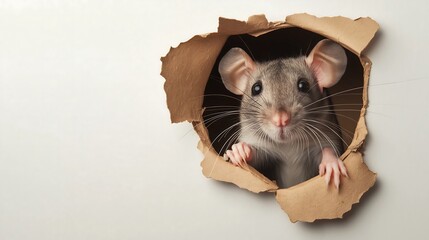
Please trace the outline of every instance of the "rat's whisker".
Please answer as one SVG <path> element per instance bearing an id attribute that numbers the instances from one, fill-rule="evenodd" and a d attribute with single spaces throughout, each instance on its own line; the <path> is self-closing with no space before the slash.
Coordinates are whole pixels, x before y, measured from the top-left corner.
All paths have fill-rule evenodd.
<path id="1" fill-rule="evenodd" d="M 308 126 L 321 134 L 321 136 L 323 136 L 327 142 L 334 150 L 334 151 L 337 155 L 337 157 L 339 156 L 340 152 L 338 148 L 329 137 L 326 133 L 325 133 L 315 126 L 310 124 L 308 124 Z"/>
<path id="2" fill-rule="evenodd" d="M 325 124 L 320 121 L 309 119 L 302 119 L 303 121 L 310 122 L 321 125 L 325 127 L 331 131 L 333 133 L 339 138 L 341 139 L 344 144 L 348 147 L 349 146 L 345 140 L 340 136 L 341 135 L 336 132 L 338 131 L 336 131 L 330 127 L 326 124 Z"/>

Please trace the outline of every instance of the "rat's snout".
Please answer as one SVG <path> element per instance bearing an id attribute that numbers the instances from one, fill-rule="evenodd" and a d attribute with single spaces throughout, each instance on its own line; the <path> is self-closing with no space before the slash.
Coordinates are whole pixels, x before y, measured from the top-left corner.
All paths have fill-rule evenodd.
<path id="1" fill-rule="evenodd" d="M 278 110 L 280 111 L 275 111 L 272 116 L 271 121 L 275 126 L 280 127 L 284 127 L 288 125 L 290 121 L 290 114 L 283 110 Z"/>

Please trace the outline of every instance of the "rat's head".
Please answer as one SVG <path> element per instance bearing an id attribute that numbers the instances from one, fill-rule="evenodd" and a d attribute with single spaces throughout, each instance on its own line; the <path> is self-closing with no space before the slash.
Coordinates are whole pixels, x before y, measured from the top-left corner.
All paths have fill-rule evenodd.
<path id="1" fill-rule="evenodd" d="M 321 117 L 320 114 L 327 111 L 313 111 L 325 103 L 323 89 L 335 85 L 343 75 L 347 64 L 347 58 L 341 46 L 329 40 L 323 40 L 318 43 L 307 57 L 303 56 L 296 58 L 281 59 L 264 63 L 256 63 L 241 48 L 233 48 L 221 59 L 219 66 L 219 72 L 226 88 L 234 94 L 243 95 L 240 112 L 242 131 L 249 131 L 279 143 L 292 140 L 303 130 L 298 130 L 309 120 Z"/>

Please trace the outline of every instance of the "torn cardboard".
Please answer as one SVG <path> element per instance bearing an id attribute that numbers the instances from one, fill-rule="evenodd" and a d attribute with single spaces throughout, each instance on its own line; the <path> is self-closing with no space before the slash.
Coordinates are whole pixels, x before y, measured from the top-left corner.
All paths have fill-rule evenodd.
<path id="1" fill-rule="evenodd" d="M 202 35 L 198 35 L 170 50 L 166 56 L 161 58 L 162 64 L 161 74 L 166 80 L 164 87 L 167 97 L 167 104 L 170 111 L 170 116 L 173 123 L 188 121 L 192 123 L 201 140 L 197 146 L 205 156 L 201 164 L 204 176 L 221 181 L 229 182 L 255 193 L 269 191 L 276 192 L 276 198 L 281 207 L 288 215 L 292 222 L 300 221 L 311 222 L 317 219 L 326 219 L 341 218 L 361 197 L 375 183 L 376 175 L 367 168 L 359 151 L 367 135 L 367 130 L 364 117 L 368 103 L 367 91 L 371 61 L 361 54 L 374 36 L 379 27 L 377 23 L 369 18 L 361 18 L 354 20 L 342 17 L 329 17 L 319 18 L 306 14 L 297 14 L 286 17 L 286 21 L 276 22 L 268 22 L 264 15 L 251 16 L 246 22 L 230 19 L 220 18 L 218 32 Z M 339 192 L 331 184 L 328 188 L 322 178 L 318 176 L 295 186 L 285 189 L 278 189 L 276 184 L 249 166 L 242 168 L 236 167 L 229 163 L 225 162 L 219 154 L 220 150 L 215 147 L 210 128 L 204 124 L 204 118 L 205 96 L 215 64 L 225 45 L 229 43 L 230 37 L 244 34 L 262 39 L 270 34 L 274 34 L 283 31 L 293 35 L 296 31 L 303 36 L 305 30 L 322 38 L 328 38 L 339 43 L 355 57 L 360 69 L 354 72 L 350 70 L 350 77 L 339 82 L 349 88 L 358 82 L 360 92 L 359 99 L 360 103 L 357 110 L 356 119 L 357 123 L 347 126 L 339 120 L 341 127 L 349 130 L 352 136 L 349 142 L 349 146 L 341 157 L 344 161 L 349 173 L 350 178 L 342 178 Z M 357 80 L 355 76 L 360 74 Z"/>

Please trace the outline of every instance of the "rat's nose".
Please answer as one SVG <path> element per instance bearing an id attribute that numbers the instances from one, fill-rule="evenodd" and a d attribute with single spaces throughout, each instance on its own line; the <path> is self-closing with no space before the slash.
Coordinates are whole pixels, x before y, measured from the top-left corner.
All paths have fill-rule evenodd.
<path id="1" fill-rule="evenodd" d="M 271 120 L 274 125 L 278 127 L 285 127 L 290 122 L 290 118 L 289 114 L 285 111 L 276 111 L 273 115 Z"/>

